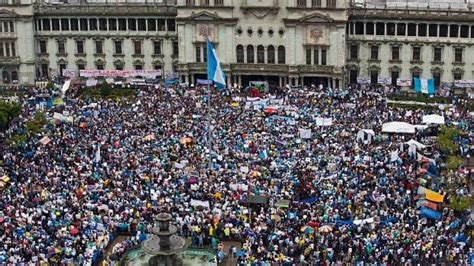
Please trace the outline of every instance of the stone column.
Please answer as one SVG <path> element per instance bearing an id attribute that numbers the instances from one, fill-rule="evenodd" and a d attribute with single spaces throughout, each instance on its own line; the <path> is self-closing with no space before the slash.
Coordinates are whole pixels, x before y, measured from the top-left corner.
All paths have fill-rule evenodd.
<path id="1" fill-rule="evenodd" d="M 284 86 L 282 85 L 283 81 L 283 77 L 281 76 L 279 76 L 279 87 L 280 87 Z"/>
<path id="2" fill-rule="evenodd" d="M 232 86 L 231 81 L 231 74 L 228 74 L 226 75 L 227 79 L 226 84 L 227 82 L 227 87 L 230 88 Z"/>
<path id="3" fill-rule="evenodd" d="M 185 83 L 189 83 L 189 76 L 187 73 L 185 76 Z"/>
<path id="4" fill-rule="evenodd" d="M 242 79 L 241 75 L 238 75 L 238 86 L 242 86 Z"/>
<path id="5" fill-rule="evenodd" d="M 329 77 L 327 77 L 327 87 L 328 89 L 331 85 L 331 78 Z"/>
<path id="6" fill-rule="evenodd" d="M 195 82 L 195 75 L 191 73 L 190 76 L 190 83 L 196 85 Z"/>
<path id="7" fill-rule="evenodd" d="M 332 87 L 330 88 L 335 89 L 336 87 L 335 88 L 335 83 L 336 83 L 334 78 L 332 78 Z"/>
<path id="8" fill-rule="evenodd" d="M 299 86 L 299 77 L 295 77 L 295 86 Z"/>

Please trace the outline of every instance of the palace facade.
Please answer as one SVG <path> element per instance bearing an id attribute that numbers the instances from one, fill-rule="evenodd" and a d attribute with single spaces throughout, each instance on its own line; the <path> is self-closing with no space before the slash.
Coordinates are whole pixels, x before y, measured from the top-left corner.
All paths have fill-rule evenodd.
<path id="1" fill-rule="evenodd" d="M 474 80 L 474 4 L 468 0 L 435 1 L 351 0 L 59 0 L 0 0 L 0 60 L 1 84 L 33 84 L 37 80 L 63 74 L 63 70 L 100 69 L 161 69 L 164 76 L 178 76 L 181 82 L 193 83 L 206 78 L 207 37 L 214 43 L 229 84 L 247 86 L 249 81 L 265 80 L 274 86 L 322 84 L 332 87 L 337 87 L 363 80 L 369 80 L 374 83 L 385 82 L 396 84 L 396 80 L 411 80 L 415 77 L 434 78 L 438 86 L 442 81 Z"/>

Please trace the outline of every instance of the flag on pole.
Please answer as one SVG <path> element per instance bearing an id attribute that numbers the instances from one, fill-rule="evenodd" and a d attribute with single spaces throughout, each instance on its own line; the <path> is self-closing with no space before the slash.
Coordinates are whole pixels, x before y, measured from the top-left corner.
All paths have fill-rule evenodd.
<path id="1" fill-rule="evenodd" d="M 207 62 L 208 79 L 213 81 L 215 85 L 218 89 L 222 89 L 225 88 L 226 84 L 224 74 L 220 65 L 220 62 L 215 50 L 212 44 L 208 39 L 207 42 L 207 52 L 208 64 Z"/>
<path id="2" fill-rule="evenodd" d="M 415 78 L 414 81 L 414 85 L 415 93 L 421 93 L 430 94 L 430 95 L 435 93 L 435 89 L 434 80 L 432 79 L 426 80 L 428 79 L 423 79 Z"/>

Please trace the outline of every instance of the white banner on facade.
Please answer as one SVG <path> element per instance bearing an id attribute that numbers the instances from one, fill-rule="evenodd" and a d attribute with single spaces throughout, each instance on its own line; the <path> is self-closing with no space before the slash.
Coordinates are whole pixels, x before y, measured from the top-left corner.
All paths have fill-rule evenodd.
<path id="1" fill-rule="evenodd" d="M 157 69 L 159 70 L 80 70 L 80 76 L 82 77 L 91 78 L 102 77 L 107 78 L 112 77 L 116 77 L 131 78 L 141 76 L 139 77 L 150 78 L 156 78 L 156 76 L 161 76 L 161 70 Z"/>
<path id="2" fill-rule="evenodd" d="M 455 80 L 454 82 L 454 86 L 460 88 L 474 88 L 474 80 Z"/>
<path id="3" fill-rule="evenodd" d="M 397 79 L 397 85 L 403 87 L 410 87 L 412 84 L 412 80 Z"/>
<path id="4" fill-rule="evenodd" d="M 357 83 L 361 85 L 369 85 L 371 83 L 371 79 L 366 77 L 365 78 L 363 77 L 358 77 L 357 79 Z"/>
<path id="5" fill-rule="evenodd" d="M 76 71 L 72 69 L 63 69 L 62 72 L 62 76 L 70 78 L 72 78 L 76 77 Z"/>

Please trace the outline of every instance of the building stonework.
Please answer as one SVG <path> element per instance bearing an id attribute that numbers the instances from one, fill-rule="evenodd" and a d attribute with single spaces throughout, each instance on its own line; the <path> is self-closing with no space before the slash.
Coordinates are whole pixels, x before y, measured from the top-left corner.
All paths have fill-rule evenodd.
<path id="1" fill-rule="evenodd" d="M 176 73 L 181 82 L 197 83 L 197 79 L 206 79 L 206 38 L 214 43 L 228 83 L 245 86 L 252 80 L 267 80 L 273 86 L 322 84 L 326 86 L 337 87 L 356 82 L 358 78 L 370 79 L 374 82 L 384 79 L 396 84 L 396 79 L 411 80 L 415 77 L 435 79 L 438 85 L 443 81 L 451 82 L 455 79 L 474 80 L 474 4 L 464 0 L 445 1 L 437 6 L 433 4 L 422 5 L 420 1 L 410 4 L 387 0 L 357 1 L 343 0 L 171 0 L 115 1 L 36 2 L 32 0 L 2 0 L 0 4 L 0 63 L 1 85 L 16 84 L 32 85 L 37 80 L 61 74 L 63 69 L 161 69 L 164 74 Z"/>

